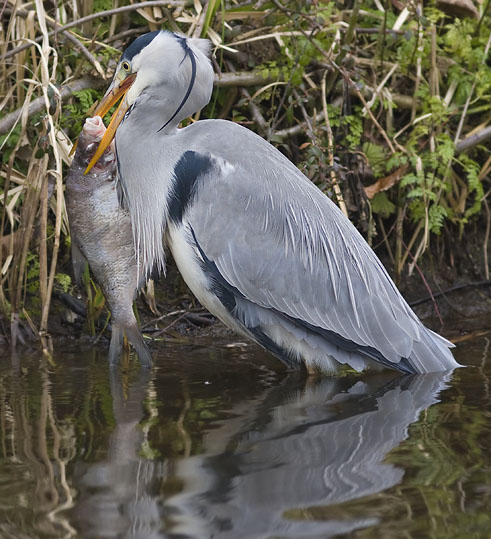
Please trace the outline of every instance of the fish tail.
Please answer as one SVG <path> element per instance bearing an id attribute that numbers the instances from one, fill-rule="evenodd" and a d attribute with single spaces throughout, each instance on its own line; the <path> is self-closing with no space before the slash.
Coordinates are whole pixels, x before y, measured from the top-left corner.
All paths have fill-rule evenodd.
<path id="1" fill-rule="evenodd" d="M 123 329 L 119 326 L 113 323 L 112 329 L 110 345 L 109 350 L 109 362 L 110 366 L 116 366 L 118 365 L 123 345 Z"/>
<path id="2" fill-rule="evenodd" d="M 127 337 L 138 355 L 141 365 L 145 367 L 150 367 L 152 363 L 152 356 L 146 344 L 145 343 L 141 333 L 136 325 L 134 326 L 126 327 L 125 329 Z"/>

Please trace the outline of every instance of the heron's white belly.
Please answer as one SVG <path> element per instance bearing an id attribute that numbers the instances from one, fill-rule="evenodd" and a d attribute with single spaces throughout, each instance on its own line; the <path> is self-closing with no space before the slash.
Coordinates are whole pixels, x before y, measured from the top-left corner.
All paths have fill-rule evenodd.
<path id="1" fill-rule="evenodd" d="M 344 353 L 317 335 L 311 334 L 304 329 L 294 328 L 291 322 L 274 317 L 268 310 L 257 306 L 260 311 L 264 310 L 263 314 L 257 313 L 262 320 L 261 331 L 283 350 L 290 351 L 300 361 L 304 362 L 308 370 L 319 369 L 328 373 L 334 373 L 338 370 L 340 363 L 347 363 L 357 370 L 362 370 L 371 361 L 357 354 Z M 171 251 L 177 266 L 185 282 L 202 305 L 227 325 L 239 333 L 255 340 L 233 317 L 220 301 L 210 285 L 210 278 L 203 269 L 200 262 L 202 258 L 186 226 L 177 226 L 169 225 L 167 236 L 167 243 Z"/>
<path id="2" fill-rule="evenodd" d="M 238 332 L 243 333 L 243 331 L 220 301 L 214 293 L 210 291 L 210 285 L 209 278 L 203 270 L 200 263 L 201 257 L 199 252 L 185 227 L 181 225 L 177 227 L 169 225 L 167 236 L 167 242 L 177 266 L 184 280 L 192 292 L 201 304 L 214 315 L 227 325 Z"/>

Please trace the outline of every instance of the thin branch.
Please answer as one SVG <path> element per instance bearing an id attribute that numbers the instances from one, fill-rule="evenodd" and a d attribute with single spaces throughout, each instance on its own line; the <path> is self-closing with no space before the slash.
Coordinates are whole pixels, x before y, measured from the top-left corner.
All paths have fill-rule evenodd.
<path id="1" fill-rule="evenodd" d="M 334 142 L 333 135 L 327 109 L 326 84 L 326 79 L 328 71 L 326 70 L 323 78 L 322 79 L 321 89 L 324 120 L 326 125 L 327 131 L 328 147 L 327 147 L 330 170 L 331 181 L 337 200 L 339 207 L 346 217 L 348 217 L 348 213 L 347 209 L 336 175 L 334 168 Z"/>
<path id="2" fill-rule="evenodd" d="M 491 286 L 491 280 L 484 280 L 482 281 L 474 282 L 457 285 L 447 289 L 440 292 L 432 293 L 432 295 L 408 303 L 412 307 L 413 307 L 426 302 L 431 301 L 438 297 L 443 296 L 450 293 L 468 288 L 479 288 L 484 287 Z"/>
<path id="3" fill-rule="evenodd" d="M 70 97 L 75 92 L 91 88 L 95 89 L 103 87 L 108 83 L 105 80 L 88 77 L 71 82 L 65 85 L 60 88 L 60 93 L 62 101 L 64 101 Z M 7 133 L 15 124 L 20 119 L 22 112 L 22 107 L 8 114 L 0 120 L 0 135 Z M 45 101 L 43 96 L 42 96 L 35 99 L 30 103 L 28 111 L 28 118 L 39 112 L 45 108 Z"/>
<path id="4" fill-rule="evenodd" d="M 476 133 L 461 140 L 456 144 L 455 149 L 456 153 L 460 153 L 474 147 L 483 142 L 491 138 L 491 125 L 482 129 Z"/>
<path id="5" fill-rule="evenodd" d="M 428 291 L 433 304 L 434 309 L 442 327 L 443 327 L 444 323 L 439 310 L 438 305 L 435 299 L 435 295 L 432 291 L 431 288 L 419 266 L 417 263 L 417 258 L 413 257 L 413 256 L 406 245 L 407 252 L 411 258 L 416 269 L 420 276 L 422 280 L 424 285 Z"/>
<path id="6" fill-rule="evenodd" d="M 75 35 L 65 30 L 60 30 L 59 25 L 57 22 L 46 16 L 46 22 L 50 28 L 53 28 L 55 33 L 61 32 L 61 34 L 77 48 L 78 48 L 87 59 L 95 68 L 100 75 L 105 79 L 105 75 L 100 64 L 91 53 Z M 20 9 L 16 11 L 15 10 L 15 14 L 23 18 L 27 18 L 27 17 L 34 12 Z M 36 42 L 40 42 L 42 37 L 40 37 Z M 5 59 L 6 58 L 9 53 L 5 54 Z"/>
<path id="7" fill-rule="evenodd" d="M 256 123 L 260 131 L 263 135 L 267 136 L 269 131 L 269 127 L 261 112 L 258 107 L 254 102 L 251 97 L 248 91 L 243 87 L 241 87 L 240 90 L 241 95 L 248 101 L 248 107 L 251 113 L 253 119 Z M 227 61 L 227 65 L 231 72 L 231 75 L 236 75 L 235 67 L 231 61 Z M 222 74 L 221 77 L 222 77 L 226 74 Z"/>
<path id="8" fill-rule="evenodd" d="M 233 73 L 225 73 L 215 76 L 214 84 L 218 87 L 251 86 L 261 85 L 276 81 L 277 77 L 265 77 L 259 72 L 235 72 Z M 75 92 L 87 89 L 98 89 L 103 87 L 108 83 L 105 80 L 91 77 L 87 77 L 68 83 L 60 88 L 60 93 L 62 101 L 67 100 Z M 20 117 L 22 112 L 22 107 L 15 111 L 11 112 L 3 117 L 0 121 L 0 135 L 7 133 L 13 127 Z M 33 100 L 29 106 L 28 118 L 44 109 L 44 98 L 40 97 Z"/>
<path id="9" fill-rule="evenodd" d="M 483 202 L 486 213 L 487 218 L 486 223 L 486 227 L 485 236 L 483 244 L 483 255 L 485 279 L 489 280 L 490 276 L 488 257 L 488 245 L 490 236 L 491 224 L 491 213 L 488 201 L 484 197 Z"/>
<path id="10" fill-rule="evenodd" d="M 214 84 L 218 87 L 248 86 L 264 85 L 273 82 L 282 80 L 282 77 L 274 76 L 276 77 L 268 76 L 265 77 L 260 71 L 254 71 L 250 72 L 234 72 L 224 73 L 215 76 Z"/>
<path id="11" fill-rule="evenodd" d="M 78 48 L 87 59 L 91 63 L 102 78 L 105 79 L 105 74 L 100 64 L 92 54 L 79 39 L 69 32 L 64 30 L 62 33 L 65 37 L 68 40 Z M 52 22 L 51 24 L 50 21 L 47 21 L 50 26 L 52 26 Z"/>
<path id="12" fill-rule="evenodd" d="M 302 122 L 294 126 L 280 130 L 274 132 L 275 138 L 281 139 L 285 139 L 299 134 L 306 131 L 307 127 L 306 123 Z M 318 123 L 323 121 L 324 116 L 324 112 L 319 112 L 313 117 L 314 123 Z"/>
<path id="13" fill-rule="evenodd" d="M 391 154 L 395 154 L 396 152 L 392 142 L 385 131 L 375 117 L 369 107 L 365 99 L 357 87 L 348 74 L 344 69 L 339 68 L 341 72 L 347 81 L 350 86 L 354 91 L 362 103 L 370 118 L 377 129 L 386 142 L 391 153 Z"/>
<path id="14" fill-rule="evenodd" d="M 268 136 L 269 130 L 268 124 L 261 112 L 259 108 L 252 99 L 250 93 L 243 87 L 239 89 L 241 94 L 248 102 L 248 107 L 254 121 L 257 125 L 262 134 L 266 137 Z"/>
<path id="15" fill-rule="evenodd" d="M 317 138 L 315 135 L 312 124 L 311 119 L 307 113 L 306 110 L 298 93 L 297 90 L 293 90 L 292 92 L 302 113 L 306 127 L 307 132 L 309 137 L 314 145 L 318 145 Z"/>
<path id="16" fill-rule="evenodd" d="M 473 83 L 466 101 L 464 107 L 457 129 L 454 139 L 455 144 L 459 138 L 463 128 L 465 118 L 467 114 L 468 108 L 472 98 L 477 82 L 478 78 L 476 73 Z M 487 42 L 481 64 L 485 64 L 488 57 L 489 51 L 491 47 L 491 34 L 490 34 Z"/>

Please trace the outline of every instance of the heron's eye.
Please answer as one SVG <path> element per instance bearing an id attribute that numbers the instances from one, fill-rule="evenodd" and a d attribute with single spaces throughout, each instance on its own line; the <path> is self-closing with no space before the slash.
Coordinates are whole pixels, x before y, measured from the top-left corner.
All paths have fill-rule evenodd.
<path id="1" fill-rule="evenodd" d="M 122 69 L 127 72 L 130 72 L 131 70 L 131 66 L 129 62 L 127 61 L 123 61 L 121 65 Z"/>

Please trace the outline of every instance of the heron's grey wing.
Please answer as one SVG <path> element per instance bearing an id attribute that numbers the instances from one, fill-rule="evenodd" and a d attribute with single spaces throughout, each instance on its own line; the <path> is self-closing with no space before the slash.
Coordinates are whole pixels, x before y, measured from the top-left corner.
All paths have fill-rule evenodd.
<path id="1" fill-rule="evenodd" d="M 252 319 L 259 314 L 247 307 L 252 304 L 282 316 L 310 334 L 315 333 L 332 341 L 337 346 L 346 350 L 365 352 L 374 359 L 403 368 L 404 359 L 412 358 L 403 370 L 420 372 L 449 369 L 457 365 L 448 350 L 449 342 L 424 327 L 405 302 L 379 260 L 365 241 L 339 209 L 292 164 L 272 147 L 259 145 L 252 161 L 228 163 L 216 157 L 202 182 L 207 188 L 199 189 L 186 217 L 202 256 L 213 267 L 242 305 L 241 317 L 250 318 L 251 325 L 261 321 Z M 415 343 L 427 342 L 420 351 Z M 297 338 L 304 338 L 305 334 L 298 333 Z"/>

